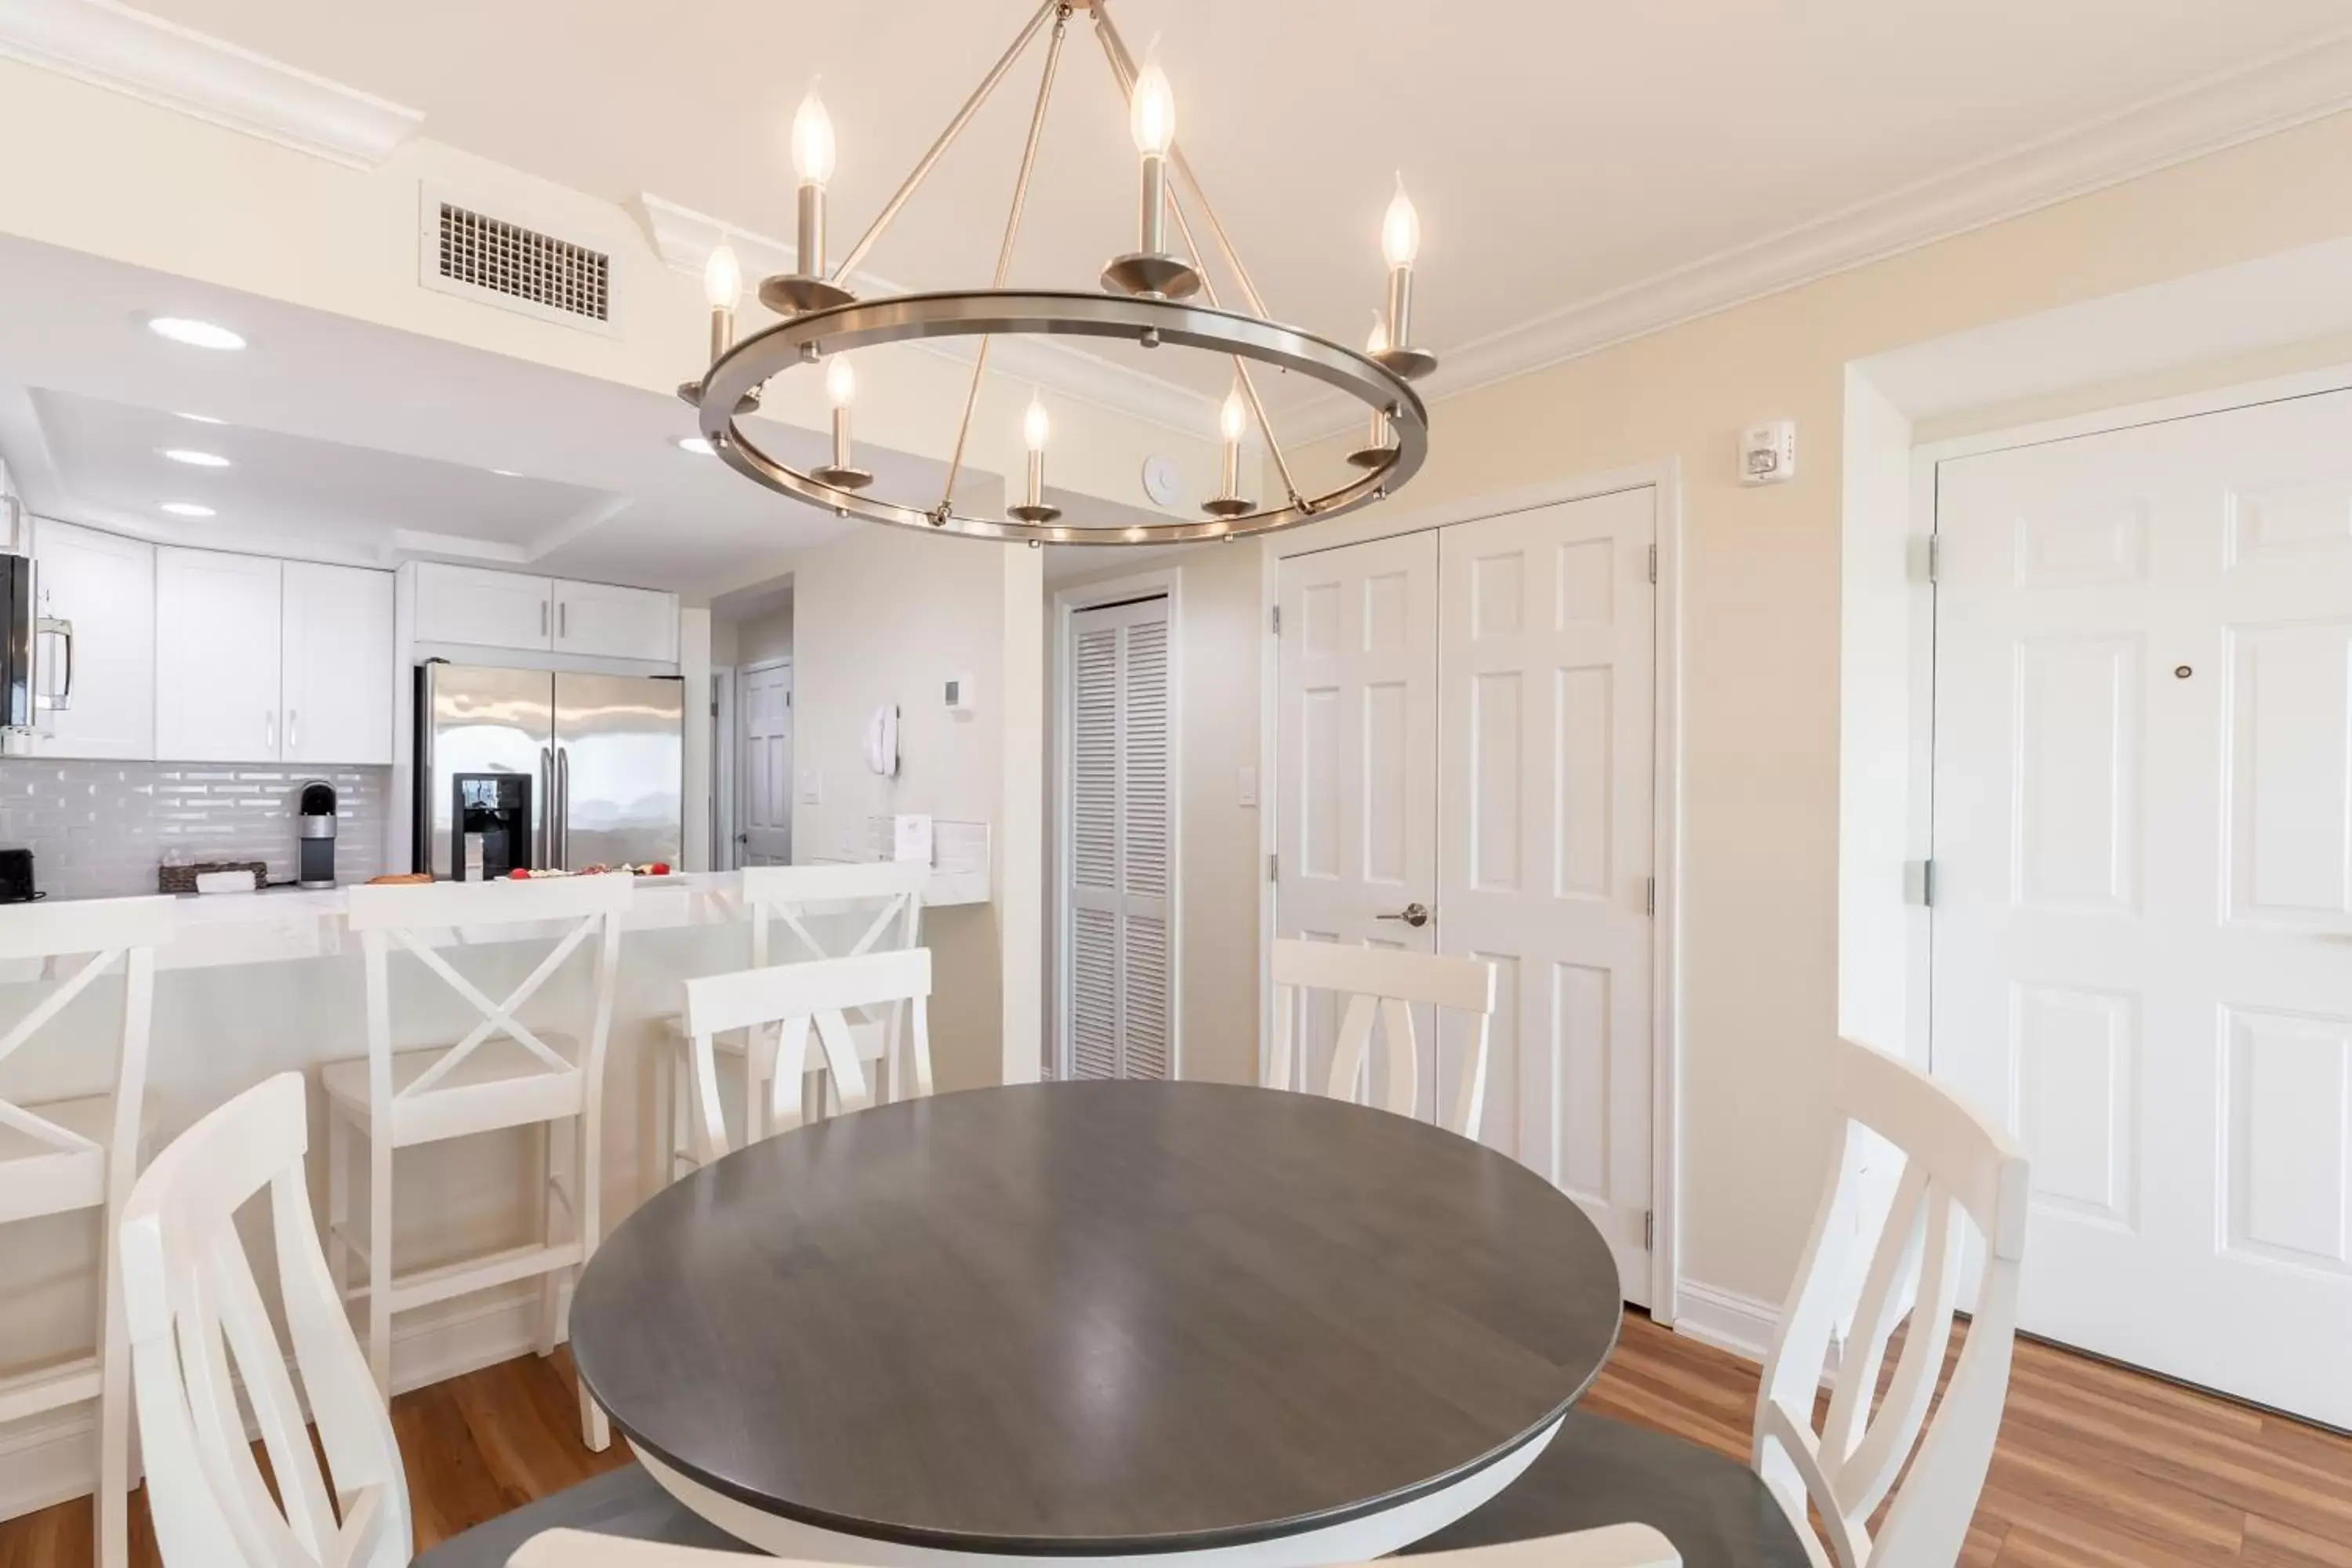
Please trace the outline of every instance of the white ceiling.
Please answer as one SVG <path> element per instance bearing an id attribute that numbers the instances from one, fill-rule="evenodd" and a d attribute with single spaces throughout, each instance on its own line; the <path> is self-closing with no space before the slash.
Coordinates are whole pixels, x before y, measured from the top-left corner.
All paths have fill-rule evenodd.
<path id="1" fill-rule="evenodd" d="M 1135 48 L 1157 35 L 1180 101 L 1180 132 L 1276 313 L 1342 340 L 1360 337 L 1383 286 L 1376 237 L 1393 170 L 1403 170 L 1426 223 L 1417 337 L 1442 353 L 1492 340 L 1526 322 L 1945 178 L 2279 56 L 2346 26 L 2344 0 L 1497 0 L 1451 5 L 1414 0 L 1114 0 Z M 709 0 L 690 7 L 582 3 L 578 0 L 426 0 L 363 8 L 293 0 L 142 0 L 169 18 L 425 111 L 425 134 L 616 201 L 648 191 L 753 230 L 792 232 L 786 125 L 810 78 L 820 74 L 839 130 L 835 251 L 859 230 L 1030 10 L 1030 0 Z M 1131 247 L 1134 169 L 1122 119 L 1084 13 L 1076 17 L 1013 280 L 1087 287 L 1106 257 Z M 993 259 L 1035 75 L 1034 57 L 1014 74 L 873 258 L 875 272 L 919 288 L 983 279 Z"/>
<path id="2" fill-rule="evenodd" d="M 849 525 L 744 482 L 714 459 L 682 452 L 673 442 L 692 422 L 674 398 L 11 237 L 0 237 L 0 458 L 37 514 L 195 544 L 365 562 L 427 554 L 533 566 L 552 574 L 696 592 L 738 580 L 778 555 L 834 536 Z M 242 353 L 208 352 L 168 342 L 144 329 L 155 313 L 233 321 L 251 342 Z M 943 482 L 944 466 L 867 444 L 859 458 L 902 493 L 925 493 Z M 817 459 L 818 437 L 763 419 L 763 441 L 803 462 Z M 232 459 L 228 468 L 190 468 L 157 455 L 165 447 L 197 447 Z M 188 522 L 159 510 L 174 500 L 215 507 L 216 517 Z"/>

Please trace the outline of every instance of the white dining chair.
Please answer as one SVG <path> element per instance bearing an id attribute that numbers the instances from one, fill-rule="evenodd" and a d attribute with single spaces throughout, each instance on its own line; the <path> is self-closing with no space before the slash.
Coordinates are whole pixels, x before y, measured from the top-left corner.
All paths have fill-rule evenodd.
<path id="1" fill-rule="evenodd" d="M 1433 1568 L 1681 1568 L 1682 1558 L 1660 1532 L 1641 1525 L 1623 1525 L 1506 1544 L 1429 1555 L 1417 1561 Z M 739 1553 L 592 1535 L 557 1529 L 533 1538 L 509 1558 L 509 1568 L 735 1568 L 746 1560 Z M 766 1563 L 794 1561 L 765 1558 Z"/>
<path id="2" fill-rule="evenodd" d="M 79 1211 L 101 1210 L 108 1237 L 136 1174 L 143 1122 L 156 951 L 173 940 L 174 900 L 152 898 L 14 905 L 0 909 L 0 961 L 83 961 L 0 1037 L 0 1067 L 118 963 L 124 977 L 112 1093 L 37 1101 L 10 1098 L 0 1084 L 0 1223 Z M 109 1247 L 102 1247 L 93 1354 L 0 1378 L 0 1426 L 78 1405 L 97 1405 L 100 1463 L 95 1493 L 97 1559 L 103 1568 L 120 1568 L 128 1561 L 130 1368 L 125 1348 L 120 1279 Z M 0 1286 L 16 1284 L 0 1266 Z"/>
<path id="3" fill-rule="evenodd" d="M 1685 1439 L 1572 1408 L 1551 1443 L 1518 1479 L 1469 1515 L 1402 1554 L 1422 1568 L 1453 1548 L 1540 1539 L 1571 1528 L 1631 1518 L 1684 1532 L 1694 1558 L 1727 1563 L 1809 1563 L 1815 1568 L 1954 1568 L 1990 1465 L 2010 1373 L 2029 1188 L 2028 1162 L 2007 1134 L 1913 1067 L 1843 1039 L 1834 1044 L 1831 1096 L 1840 1122 L 1836 1164 L 1766 1361 L 1752 1436 L 1751 1468 Z M 1929 1415 L 1960 1306 L 1964 1236 L 1981 1240 L 1981 1278 L 1966 1303 L 1973 1317 L 1953 1376 Z M 1816 1403 L 1839 1325 L 1850 1322 L 1824 1425 L 1814 1427 Z M 1884 1397 L 1875 1397 L 1893 1331 L 1909 1323 Z M 1867 1521 L 1883 1504 L 1887 1511 L 1874 1538 Z"/>
<path id="4" fill-rule="evenodd" d="M 166 1568 L 233 1563 L 253 1568 L 399 1568 L 410 1560 L 412 1532 L 407 1489 L 390 1419 L 318 1242 L 306 1180 L 307 1117 L 302 1077 L 285 1072 L 211 1111 L 156 1157 L 124 1205 L 119 1240 L 150 1511 Z M 236 1211 L 266 1189 L 279 1308 L 293 1354 L 287 1355 L 236 1228 Z M 255 1461 L 240 1391 L 268 1460 L 268 1481 Z M 327 1463 L 323 1471 L 306 1426 L 306 1404 Z"/>
<path id="5" fill-rule="evenodd" d="M 1808 1541 L 1807 1505 L 1816 1509 L 1829 1535 L 1827 1557 L 1841 1568 L 1948 1568 L 1959 1556 L 1991 1459 L 2011 1373 L 2030 1192 L 2029 1161 L 2008 1133 L 1911 1065 L 1848 1040 L 1835 1045 L 1832 1097 L 1841 1122 L 1836 1163 L 1765 1367 L 1754 1434 L 1755 1468 Z M 1972 1233 L 1982 1253 L 1965 1343 L 1939 1402 L 1936 1398 L 1960 1302 L 1964 1245 Z M 1887 1144 L 1902 1156 L 1899 1182 L 1874 1237 L 1867 1227 Z M 1817 1431 L 1813 1415 L 1833 1342 L 1849 1321 L 1826 1422 Z M 1874 1402 L 1891 1336 L 1908 1322 L 1885 1394 Z M 1871 1514 L 1892 1495 L 1893 1501 L 1875 1538 L 1866 1529 Z"/>
<path id="6" fill-rule="evenodd" d="M 623 917 L 634 899 L 634 878 L 610 874 L 506 882 L 352 888 L 347 921 L 362 940 L 365 964 L 368 1056 L 329 1064 L 320 1073 L 329 1104 L 329 1256 L 339 1288 L 352 1290 L 346 1277 L 354 1253 L 367 1258 L 368 1361 L 380 1393 L 390 1393 L 392 1326 L 394 1314 L 536 1276 L 541 1284 L 539 1353 L 551 1355 L 560 1336 L 562 1291 L 593 1254 L 600 1234 L 601 1134 L 604 1062 L 613 1016 Z M 531 1244 L 400 1275 L 394 1273 L 392 1199 L 394 1151 L 503 1128 L 539 1130 L 541 1237 Z M 391 955 L 397 944 L 480 1015 L 468 1033 L 453 1044 L 395 1050 L 393 1040 Z M 518 927 L 546 927 L 557 935 L 550 951 L 503 1000 L 495 1000 L 454 967 L 434 942 L 454 929 L 469 941 L 521 941 Z M 590 1013 L 579 1036 L 540 1031 L 518 1016 L 526 1003 L 584 946 L 593 952 Z M 354 1235 L 350 1192 L 351 1139 L 367 1144 L 369 1172 L 367 1226 Z M 584 1439 L 598 1451 L 610 1442 L 605 1417 L 583 1391 L 580 1400 Z"/>
<path id="7" fill-rule="evenodd" d="M 776 1060 L 767 1080 L 766 1133 L 787 1131 L 802 1122 L 801 1086 L 808 1068 L 808 1044 L 814 1034 L 841 1110 L 853 1111 L 873 1103 L 846 1013 L 907 1007 L 911 1048 L 918 1066 L 917 1093 L 929 1094 L 928 1000 L 932 981 L 929 950 L 913 948 L 784 964 L 688 981 L 686 1016 L 693 1079 L 693 1135 L 698 1161 L 706 1164 L 730 1152 L 717 1072 L 718 1038 L 738 1029 L 770 1035 Z"/>
<path id="8" fill-rule="evenodd" d="M 1308 1071 L 1297 1043 L 1304 992 L 1328 991 L 1348 996 L 1335 1041 L 1326 1092 L 1333 1098 L 1353 1100 L 1364 1079 L 1375 1020 L 1381 1025 L 1387 1044 L 1385 1083 L 1377 1103 L 1405 1117 L 1416 1114 L 1420 1079 L 1419 1047 L 1412 1009 L 1418 1003 L 1475 1015 L 1473 1045 L 1459 1070 L 1452 1107 L 1443 1124 L 1475 1139 L 1483 1113 L 1495 990 L 1494 967 L 1484 961 L 1281 938 L 1272 942 L 1271 979 L 1276 990 L 1276 1022 L 1265 1086 L 1294 1089 L 1294 1073 Z"/>
<path id="9" fill-rule="evenodd" d="M 919 945 L 922 895 L 930 869 L 919 860 L 747 868 L 739 872 L 732 898 L 746 912 L 750 931 L 750 969 L 762 969 L 785 961 L 858 956 L 871 952 L 909 949 Z M 849 1021 L 860 1062 L 876 1064 L 891 1099 L 930 1093 L 931 1069 L 927 1045 L 908 1039 L 902 1006 L 863 1010 Z M 673 1180 L 697 1163 L 691 1121 L 694 1092 L 687 1023 L 682 1013 L 670 1020 L 670 1052 L 656 1116 L 663 1180 Z M 771 1030 L 746 1029 L 719 1037 L 715 1046 L 739 1087 L 747 1142 L 766 1135 L 765 1110 L 775 1062 L 775 1038 Z M 811 1088 L 811 1097 L 834 1091 L 829 1077 Z"/>
<path id="10" fill-rule="evenodd" d="M 303 1077 L 287 1071 L 211 1111 L 160 1153 L 127 1197 L 112 1251 L 119 1254 L 151 1513 L 163 1568 L 402 1568 L 413 1560 L 413 1511 L 394 1426 L 318 1238 L 305 1174 L 308 1121 Z M 417 1568 L 491 1568 L 520 1542 L 552 1526 L 715 1543 L 727 1538 L 671 1500 L 642 1468 L 631 1465 L 593 1478 L 450 1538 L 415 1560 Z M 265 1193 L 271 1290 L 266 1293 L 236 1225 L 238 1212 Z M 257 1433 L 268 1465 L 266 1479 L 252 1450 Z"/>

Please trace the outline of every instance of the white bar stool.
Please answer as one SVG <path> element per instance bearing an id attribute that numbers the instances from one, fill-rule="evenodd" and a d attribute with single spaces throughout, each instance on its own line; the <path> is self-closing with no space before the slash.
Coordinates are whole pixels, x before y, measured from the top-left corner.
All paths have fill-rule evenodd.
<path id="1" fill-rule="evenodd" d="M 758 971 L 782 962 L 850 957 L 919 946 L 921 895 L 929 875 L 927 864 L 897 861 L 743 868 L 735 895 L 751 925 L 750 969 Z M 692 1058 L 686 1019 L 683 1015 L 669 1019 L 669 1058 L 658 1086 L 656 1121 L 663 1182 L 673 1181 L 698 1164 L 693 1121 Z M 904 1006 L 866 1007 L 849 1025 L 857 1061 L 878 1064 L 889 1100 L 931 1093 L 932 1079 L 927 1036 L 908 1040 L 908 1063 L 900 1064 Z M 712 1047 L 740 1083 L 747 1143 L 778 1130 L 767 1120 L 777 1045 L 772 1029 L 746 1028 L 719 1035 Z M 845 915 L 857 936 L 827 943 L 812 931 L 810 925 Z M 829 1070 L 819 1090 L 835 1108 L 841 1102 L 837 1075 Z M 825 1107 L 804 1096 L 803 1116 L 822 1114 Z"/>
<path id="2" fill-rule="evenodd" d="M 0 1223 L 89 1209 L 104 1211 L 100 1320 L 93 1355 L 0 1379 L 0 1426 L 88 1401 L 99 1405 L 100 1460 L 95 1499 L 98 1560 L 103 1568 L 122 1568 L 128 1560 L 130 1378 L 121 1279 L 110 1238 L 137 1173 L 151 1031 L 156 950 L 173 940 L 174 900 L 150 898 L 19 905 L 0 909 L 0 961 L 91 956 L 0 1038 L 1 1064 L 120 960 L 126 976 L 113 1093 L 37 1103 L 18 1103 L 0 1093 Z"/>
<path id="3" fill-rule="evenodd" d="M 381 1394 L 391 1394 L 391 1321 L 395 1313 L 534 1277 L 542 1283 L 539 1352 L 551 1355 L 560 1335 L 563 1284 L 582 1268 L 599 1240 L 603 1072 L 613 1013 L 623 916 L 635 896 L 634 878 L 609 874 L 509 882 L 354 888 L 350 894 L 349 926 L 362 936 L 366 967 L 368 1056 L 324 1066 L 320 1079 L 328 1100 L 329 1257 L 339 1289 L 368 1299 L 368 1361 Z M 540 1241 L 400 1276 L 393 1272 L 393 1151 L 488 1131 L 540 1127 L 545 1152 Z M 388 958 L 397 942 L 479 1013 L 482 1020 L 454 1045 L 394 1050 Z M 494 1001 L 453 967 L 426 939 L 457 927 L 469 937 L 551 922 L 563 933 L 551 950 L 504 1001 Z M 540 1033 L 518 1020 L 518 1011 L 592 936 L 596 937 L 592 1014 L 583 1037 Z M 368 1142 L 369 1224 L 358 1238 L 351 1229 L 348 1142 L 353 1132 Z M 582 1390 L 583 1436 L 593 1450 L 610 1443 L 604 1415 Z M 356 1292 L 345 1279 L 353 1252 L 366 1256 L 369 1281 Z"/>

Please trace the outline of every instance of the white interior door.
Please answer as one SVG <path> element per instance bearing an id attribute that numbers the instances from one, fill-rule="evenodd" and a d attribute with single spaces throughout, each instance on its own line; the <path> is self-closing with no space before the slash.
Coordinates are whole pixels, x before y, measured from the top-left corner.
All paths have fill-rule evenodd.
<path id="1" fill-rule="evenodd" d="M 1951 461 L 1939 468 L 1933 1065 L 2019 1131 L 2032 1159 L 2034 1190 L 2021 1320 L 2028 1330 L 2262 1403 L 2352 1427 L 2352 394 L 2331 394 Z"/>
<path id="2" fill-rule="evenodd" d="M 1655 490 L 1646 488 L 1444 528 L 1440 547 L 1437 921 L 1440 952 L 1485 959 L 1498 971 L 1482 1140 L 1536 1169 L 1583 1205 L 1616 1252 L 1628 1300 L 1648 1301 L 1651 1184 L 1654 592 L 1648 569 L 1655 533 Z M 1450 1016 L 1442 1022 L 1448 1050 L 1470 1039 L 1466 1020 Z"/>
<path id="3" fill-rule="evenodd" d="M 788 660 L 751 666 L 743 671 L 740 682 L 741 784 L 740 795 L 739 863 L 747 866 L 791 865 L 793 749 L 792 666 Z"/>
<path id="4" fill-rule="evenodd" d="M 1278 775 L 1276 935 L 1430 952 L 1435 950 L 1436 926 L 1399 918 L 1415 905 L 1425 910 L 1437 900 L 1437 536 L 1422 532 L 1282 560 L 1279 570 Z M 1331 997 L 1310 996 L 1295 1020 L 1302 1085 L 1320 1093 L 1327 1081 L 1338 1016 Z M 1367 1072 L 1385 1082 L 1385 1036 L 1377 1036 Z M 1422 1008 L 1414 1020 L 1418 1037 L 1433 1038 L 1433 1019 Z M 1418 1101 L 1424 1108 L 1446 1102 L 1425 1087 Z"/>
<path id="5" fill-rule="evenodd" d="M 1169 602 L 1158 597 L 1078 612 L 1070 618 L 1071 661 L 1065 715 L 1071 770 L 1063 793 L 1068 826 L 1067 945 L 1064 952 L 1066 1076 L 1081 1079 L 1166 1079 L 1172 1075 Z"/>

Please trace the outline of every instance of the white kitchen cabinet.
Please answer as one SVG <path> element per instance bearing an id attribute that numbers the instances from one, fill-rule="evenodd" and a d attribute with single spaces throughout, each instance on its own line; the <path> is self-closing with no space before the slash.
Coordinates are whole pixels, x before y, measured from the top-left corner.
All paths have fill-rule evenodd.
<path id="1" fill-rule="evenodd" d="M 283 708 L 279 755 L 286 762 L 347 764 L 390 763 L 394 755 L 394 580 L 390 573 L 289 561 L 283 565 L 283 612 L 280 636 Z"/>
<path id="2" fill-rule="evenodd" d="M 554 584 L 546 577 L 433 563 L 419 563 L 415 568 L 415 612 L 414 637 L 419 642 L 544 651 L 554 646 Z"/>
<path id="3" fill-rule="evenodd" d="M 674 595 L 627 587 L 558 580 L 554 584 L 556 615 L 553 647 L 560 652 L 672 663 L 677 660 L 677 601 Z"/>
<path id="4" fill-rule="evenodd" d="M 280 756 L 282 564 L 275 559 L 163 547 L 156 553 L 155 675 L 155 755 L 162 761 L 275 761 Z"/>
<path id="5" fill-rule="evenodd" d="M 34 549 L 40 616 L 70 623 L 71 637 L 44 637 L 42 687 L 54 704 L 41 709 L 29 748 L 36 756 L 143 760 L 154 756 L 156 549 L 152 544 L 42 519 L 35 526 Z"/>

